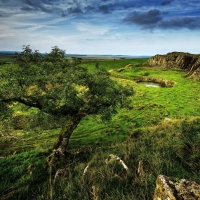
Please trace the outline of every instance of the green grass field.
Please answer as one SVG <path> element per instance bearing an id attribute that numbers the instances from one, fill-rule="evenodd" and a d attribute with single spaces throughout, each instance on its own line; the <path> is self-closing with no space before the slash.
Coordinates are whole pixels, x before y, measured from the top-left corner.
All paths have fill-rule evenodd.
<path id="1" fill-rule="evenodd" d="M 1 123 L 0 150 L 0 199 L 4 200 L 21 199 L 56 199 L 97 199 L 119 200 L 124 199 L 128 200 L 153 199 L 156 177 L 161 174 L 178 178 L 184 178 L 195 181 L 200 184 L 199 172 L 200 166 L 200 83 L 192 79 L 182 77 L 187 72 L 172 70 L 166 70 L 159 68 L 150 68 L 141 65 L 148 59 L 120 59 L 118 60 L 98 60 L 98 67 L 103 67 L 110 72 L 112 79 L 125 85 L 127 84 L 134 88 L 135 94 L 131 99 L 132 101 L 130 110 L 119 110 L 110 122 L 103 123 L 96 117 L 85 117 L 78 126 L 70 139 L 69 150 L 73 156 L 68 160 L 64 160 L 62 168 L 66 171 L 65 176 L 60 178 L 58 182 L 52 183 L 58 167 L 56 161 L 49 164 L 47 157 L 51 154 L 53 145 L 60 131 L 59 122 L 47 116 L 36 116 L 37 110 L 28 108 L 18 104 L 13 106 L 14 114 L 14 127 Z M 169 88 L 165 87 L 155 88 L 136 83 L 135 79 L 141 76 L 166 79 L 175 82 L 174 86 Z M 106 165 L 105 160 L 111 153 L 120 157 L 129 168 L 128 172 L 121 169 L 117 163 Z M 97 61 L 84 60 L 82 65 L 92 71 L 96 66 Z M 144 160 L 144 172 L 141 176 L 137 174 L 138 163 Z M 83 175 L 84 169 L 89 165 L 87 173 Z M 1 71 L 7 65 L 1 65 Z M 29 124 L 32 119 L 33 125 Z"/>
<path id="2" fill-rule="evenodd" d="M 8 64 L 12 63 L 14 55 L 0 55 L 0 65 Z"/>

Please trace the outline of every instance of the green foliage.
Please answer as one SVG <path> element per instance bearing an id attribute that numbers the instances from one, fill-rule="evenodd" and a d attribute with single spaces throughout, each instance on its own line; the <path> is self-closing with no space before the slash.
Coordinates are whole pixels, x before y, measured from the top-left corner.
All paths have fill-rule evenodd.
<path id="1" fill-rule="evenodd" d="M 0 109 L 1 113 L 0 118 L 1 121 L 7 120 L 11 117 L 13 112 L 12 109 L 9 108 L 9 104 L 7 104 L 3 102 L 0 101 Z"/>
<path id="2" fill-rule="evenodd" d="M 17 65 L 7 67 L 1 77 L 2 82 L 0 92 L 0 104 L 8 104 L 17 102 L 25 105 L 29 107 L 33 107 L 39 110 L 39 114 L 44 113 L 61 119 L 65 119 L 61 125 L 62 129 L 61 133 L 54 148 L 58 149 L 62 144 L 66 144 L 61 148 L 62 154 L 64 154 L 70 138 L 82 118 L 88 115 L 99 115 L 103 121 L 106 120 L 110 120 L 113 114 L 116 114 L 118 109 L 124 107 L 128 107 L 130 100 L 128 99 L 133 93 L 133 89 L 127 86 L 123 86 L 110 79 L 110 74 L 105 69 L 97 68 L 91 72 L 77 64 L 81 61 L 77 59 L 69 60 L 65 59 L 65 51 L 60 49 L 56 46 L 52 48 L 51 52 L 45 56 L 41 56 L 38 50 L 33 51 L 29 46 L 24 46 L 23 51 L 15 56 L 15 64 Z M 23 116 L 15 116 L 14 123 L 15 129 L 20 129 L 24 128 Z M 67 138 L 66 142 L 62 143 L 63 138 Z"/>
<path id="3" fill-rule="evenodd" d="M 135 95 L 128 99 L 129 103 L 127 103 L 135 108 L 129 110 L 121 109 L 119 104 L 117 107 L 118 113 L 113 116 L 113 120 L 103 124 L 99 115 L 89 115 L 83 118 L 75 130 L 70 140 L 69 149 L 72 154 L 68 159 L 62 159 L 62 167 L 67 171 L 57 182 L 53 183 L 54 177 L 58 166 L 52 166 L 52 169 L 47 168 L 46 158 L 51 152 L 51 148 L 55 140 L 60 129 L 54 129 L 48 130 L 48 121 L 50 127 L 59 127 L 63 122 L 63 118 L 59 116 L 60 121 L 56 118 L 50 118 L 53 116 L 38 111 L 29 107 L 24 107 L 20 104 L 16 104 L 11 107 L 15 115 L 20 110 L 19 115 L 23 114 L 23 119 L 34 123 L 30 126 L 29 133 L 26 129 L 20 130 L 15 130 L 17 138 L 12 138 L 10 134 L 8 138 L 0 137 L 0 156 L 7 157 L 0 159 L 1 170 L 0 175 L 3 179 L 0 183 L 1 190 L 0 195 L 0 199 L 93 199 L 97 196 L 100 200 L 115 199 L 152 199 L 157 175 L 162 174 L 178 178 L 183 178 L 195 181 L 200 184 L 199 174 L 200 146 L 200 129 L 199 106 L 200 92 L 199 83 L 190 79 L 186 79 L 181 76 L 186 72 L 170 70 L 163 71 L 153 68 L 144 68 L 140 66 L 135 66 L 134 61 L 120 60 L 116 61 L 99 61 L 98 71 L 95 66 L 96 61 L 88 64 L 89 72 L 92 76 L 87 76 L 90 84 L 91 91 L 95 93 L 96 87 L 101 96 L 106 89 L 100 82 L 100 86 L 104 89 L 98 88 L 98 82 L 94 76 L 102 76 L 102 79 L 108 75 L 116 82 L 104 82 L 109 84 L 117 82 L 121 85 L 128 85 L 135 89 Z M 133 79 L 138 76 L 143 76 L 149 72 L 149 76 L 168 79 L 176 82 L 173 88 L 151 88 L 135 83 Z M 117 155 L 125 162 L 129 169 L 127 173 L 117 162 L 106 166 L 105 160 L 111 153 Z M 110 75 L 105 71 L 101 70 L 102 66 L 110 70 L 113 64 L 113 68 L 124 68 L 120 73 L 116 70 L 111 71 Z M 140 175 L 137 173 L 139 161 L 142 161 L 144 173 Z M 86 87 L 77 87 L 77 84 L 74 90 L 84 91 L 82 95 L 87 92 Z M 126 68 L 122 62 L 132 62 L 133 65 Z M 103 97 L 103 103 L 108 102 L 109 95 Z M 115 89 L 112 89 L 107 92 L 115 96 Z M 33 127 L 37 128 L 37 123 L 41 128 L 34 132 Z M 89 166 L 85 176 L 83 173 L 86 166 Z M 87 63 L 84 63 L 84 68 L 87 68 Z M 110 116 L 106 112 L 104 116 Z M 116 89 L 120 88 L 117 83 Z M 99 109 L 99 113 L 104 112 Z M 126 102 L 120 102 L 126 105 Z M 114 109 L 108 112 L 114 112 Z M 49 66 L 54 70 L 52 65 Z M 45 122 L 44 127 L 41 125 Z M 96 103 L 98 99 L 94 99 Z M 79 74 L 85 74 L 81 72 Z"/>
<path id="4" fill-rule="evenodd" d="M 51 52 L 43 58 L 40 55 L 38 51 L 32 52 L 29 46 L 25 46 L 23 52 L 15 57 L 15 61 L 18 65 L 15 67 L 9 67 L 7 71 L 2 76 L 5 81 L 9 79 L 10 82 L 5 82 L 1 91 L 3 102 L 10 101 L 17 101 L 26 105 L 38 108 L 44 112 L 58 116 L 64 116 L 81 113 L 90 114 L 101 114 L 103 117 L 108 118 L 115 112 L 117 107 L 125 105 L 126 97 L 131 95 L 133 93 L 132 89 L 123 87 L 110 79 L 108 71 L 101 69 L 97 69 L 91 73 L 90 73 L 84 68 L 78 65 L 77 60 L 69 61 L 64 58 L 64 51 L 59 49 L 58 47 L 53 47 Z"/>

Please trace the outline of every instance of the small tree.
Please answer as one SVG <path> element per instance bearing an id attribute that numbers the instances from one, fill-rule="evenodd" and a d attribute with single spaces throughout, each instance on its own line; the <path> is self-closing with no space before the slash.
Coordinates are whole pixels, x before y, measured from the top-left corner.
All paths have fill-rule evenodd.
<path id="1" fill-rule="evenodd" d="M 84 116 L 91 115 L 100 115 L 102 120 L 109 120 L 113 114 L 117 112 L 117 109 L 128 106 L 130 102 L 128 97 L 133 95 L 133 89 L 128 86 L 124 87 L 110 79 L 109 73 L 105 69 L 96 68 L 93 72 L 89 72 L 86 68 L 80 66 L 79 60 L 75 59 L 71 60 L 65 59 L 65 52 L 57 47 L 53 47 L 50 53 L 42 57 L 39 51 L 32 51 L 29 46 L 24 46 L 23 51 L 15 56 L 15 65 L 8 67 L 6 71 L 1 76 L 0 103 L 4 106 L 14 102 L 18 102 L 28 106 L 40 109 L 43 113 L 47 113 L 63 119 L 62 128 L 54 148 L 62 154 L 65 154 L 71 135 Z"/>

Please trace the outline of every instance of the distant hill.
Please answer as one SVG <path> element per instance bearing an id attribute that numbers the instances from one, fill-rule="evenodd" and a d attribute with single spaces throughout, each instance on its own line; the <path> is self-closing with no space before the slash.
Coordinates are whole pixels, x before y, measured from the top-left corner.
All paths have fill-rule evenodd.
<path id="1" fill-rule="evenodd" d="M 17 51 L 0 51 L 0 55 L 14 55 L 16 52 Z M 19 53 L 19 52 L 18 51 L 18 53 Z"/>
<path id="2" fill-rule="evenodd" d="M 172 52 L 165 55 L 156 55 L 148 59 L 148 60 L 144 65 L 161 67 L 165 68 L 176 69 L 182 69 L 188 71 L 186 77 L 192 77 L 197 79 L 200 80 L 200 54 L 193 54 L 181 52 Z"/>
<path id="3" fill-rule="evenodd" d="M 86 59 L 98 59 L 96 58 L 102 59 L 117 58 L 121 59 L 126 58 L 126 59 L 129 58 L 150 58 L 150 56 L 143 55 L 139 56 L 125 55 L 99 55 L 83 54 L 67 54 L 64 56 L 69 57 L 74 57 Z M 19 51 L 0 51 L 0 55 L 13 55 L 17 52 L 17 53 L 21 53 Z M 42 53 L 40 54 L 44 55 L 47 53 Z"/>

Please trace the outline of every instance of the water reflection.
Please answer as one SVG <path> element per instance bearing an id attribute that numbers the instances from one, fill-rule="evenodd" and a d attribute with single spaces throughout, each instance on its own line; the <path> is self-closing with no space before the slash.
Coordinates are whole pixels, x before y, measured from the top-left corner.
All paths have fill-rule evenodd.
<path id="1" fill-rule="evenodd" d="M 140 81 L 142 82 L 137 82 L 138 84 L 142 84 L 147 86 L 148 87 L 160 88 L 160 87 L 159 83 L 149 82 L 144 82 Z"/>

